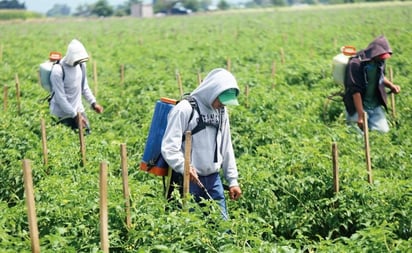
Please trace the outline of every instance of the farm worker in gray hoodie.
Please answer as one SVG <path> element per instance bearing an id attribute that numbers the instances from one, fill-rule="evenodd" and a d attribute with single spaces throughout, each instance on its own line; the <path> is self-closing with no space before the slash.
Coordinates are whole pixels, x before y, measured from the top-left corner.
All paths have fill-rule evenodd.
<path id="1" fill-rule="evenodd" d="M 226 109 L 227 105 L 238 105 L 237 97 L 239 93 L 239 89 L 235 77 L 229 72 L 224 69 L 219 68 L 211 71 L 202 82 L 190 95 L 197 103 L 200 113 L 193 109 L 189 101 L 185 100 L 180 101 L 171 111 L 168 116 L 168 124 L 162 142 L 162 147 L 161 151 L 165 160 L 173 170 L 173 173 L 182 176 L 184 172 L 184 153 L 185 141 L 182 139 L 186 131 L 191 131 L 196 127 L 200 116 L 207 126 L 202 130 L 192 135 L 191 165 L 190 172 L 190 193 L 198 202 L 202 199 L 208 199 L 211 197 L 218 203 L 221 209 L 223 218 L 228 219 L 223 185 L 219 173 L 222 168 L 223 174 L 229 186 L 229 195 L 231 200 L 238 200 L 242 193 L 238 181 L 238 172 L 232 145 L 228 113 Z M 209 194 L 209 197 L 203 188 L 198 185 L 197 179 L 201 182 Z M 192 111 L 194 113 L 191 118 Z"/>
<path id="2" fill-rule="evenodd" d="M 396 85 L 385 77 L 385 61 L 391 57 L 392 53 L 389 43 L 384 36 L 379 36 L 370 43 L 367 48 L 359 51 L 349 62 L 346 70 L 345 87 L 344 101 L 348 123 L 356 122 L 359 128 L 364 130 L 363 111 L 367 112 L 368 122 L 369 129 L 385 133 L 389 131 L 389 127 L 382 107 L 387 108 L 387 96 L 385 87 L 395 94 L 400 93 L 400 86 Z"/>
<path id="3" fill-rule="evenodd" d="M 52 86 L 52 98 L 50 102 L 50 109 L 52 114 L 58 117 L 59 122 L 74 129 L 78 129 L 78 112 L 80 112 L 82 126 L 86 129 L 86 133 L 90 132 L 89 122 L 86 115 L 84 107 L 82 103 L 82 94 L 93 110 L 98 113 L 103 113 L 103 107 L 96 102 L 96 98 L 92 93 L 88 85 L 85 62 L 89 59 L 88 53 L 82 43 L 76 39 L 73 39 L 68 46 L 66 55 L 61 59 L 59 63 L 54 65 L 51 72 L 50 79 Z"/>

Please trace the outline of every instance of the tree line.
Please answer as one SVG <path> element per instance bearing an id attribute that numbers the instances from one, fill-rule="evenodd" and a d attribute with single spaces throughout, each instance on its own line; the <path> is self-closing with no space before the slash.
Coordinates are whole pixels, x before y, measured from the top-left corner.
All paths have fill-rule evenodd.
<path id="1" fill-rule="evenodd" d="M 109 4 L 107 0 L 98 0 L 92 4 L 82 4 L 77 6 L 73 12 L 67 4 L 54 4 L 51 9 L 47 11 L 46 16 L 56 17 L 57 16 L 97 16 L 101 17 L 120 16 L 127 16 L 131 14 L 131 6 L 135 4 L 142 3 L 142 0 L 128 0 L 118 6 L 114 7 Z M 162 12 L 167 13 L 178 1 L 186 8 L 196 12 L 213 10 L 217 9 L 224 10 L 231 8 L 231 6 L 227 0 L 218 0 L 217 6 L 213 6 L 213 0 L 153 0 L 153 9 L 154 13 Z M 378 2 L 383 0 L 241 0 L 238 7 L 247 8 L 278 6 L 309 5 L 326 4 L 339 4 L 361 2 Z M 26 9 L 25 3 L 21 3 L 17 0 L 2 0 L 0 3 L 0 9 Z"/>
<path id="2" fill-rule="evenodd" d="M 0 1 L 0 9 L 26 9 L 25 4 L 25 3 L 20 4 L 19 1 L 15 0 L 2 0 L 4 1 Z"/>

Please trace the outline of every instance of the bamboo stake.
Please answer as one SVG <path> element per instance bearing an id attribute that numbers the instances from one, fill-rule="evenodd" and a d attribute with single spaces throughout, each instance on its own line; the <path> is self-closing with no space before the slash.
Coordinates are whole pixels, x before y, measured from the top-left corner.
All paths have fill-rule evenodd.
<path id="1" fill-rule="evenodd" d="M 370 151 L 369 138 L 368 121 L 368 117 L 366 112 L 365 111 L 363 116 L 364 124 L 364 136 L 365 148 L 366 166 L 368 177 L 368 182 L 371 184 L 373 184 L 372 174 L 371 163 Z"/>
<path id="2" fill-rule="evenodd" d="M 39 253 L 40 251 L 39 234 L 38 230 L 36 213 L 35 206 L 35 202 L 33 186 L 32 173 L 30 164 L 29 160 L 25 159 L 23 161 L 23 172 L 25 192 L 26 196 L 26 200 L 28 215 L 29 228 L 31 241 L 31 248 L 33 253 Z"/>
<path id="3" fill-rule="evenodd" d="M 108 229 L 108 216 L 107 197 L 108 193 L 107 186 L 107 163 L 103 161 L 100 165 L 100 231 L 101 249 L 103 252 L 108 253 L 109 251 Z"/>
<path id="4" fill-rule="evenodd" d="M 197 76 L 198 84 L 199 86 L 202 82 L 202 78 L 200 72 L 198 70 Z"/>
<path id="5" fill-rule="evenodd" d="M 185 134 L 185 151 L 184 155 L 185 159 L 184 164 L 184 168 L 183 187 L 183 205 L 186 209 L 186 200 L 189 193 L 190 177 L 190 166 L 191 160 L 190 162 L 191 152 L 191 131 L 186 131 Z"/>
<path id="6" fill-rule="evenodd" d="M 93 61 L 93 69 L 94 85 L 94 94 L 96 98 L 97 96 L 98 88 L 98 84 L 97 69 L 97 65 L 96 61 Z"/>
<path id="7" fill-rule="evenodd" d="M 121 85 L 125 84 L 124 83 L 124 64 L 121 64 L 120 70 L 121 80 Z"/>
<path id="8" fill-rule="evenodd" d="M 78 123 L 77 121 L 79 132 L 80 148 L 80 152 L 82 157 L 82 166 L 84 167 L 86 164 L 86 151 L 84 138 L 83 129 L 82 116 L 80 112 L 77 113 L 77 117 Z"/>
<path id="9" fill-rule="evenodd" d="M 332 145 L 332 149 L 333 167 L 333 178 L 334 188 L 334 192 L 337 193 L 339 192 L 339 171 L 338 154 L 338 148 L 337 143 L 333 143 Z"/>
<path id="10" fill-rule="evenodd" d="M 8 103 L 8 86 L 6 85 L 4 85 L 3 94 L 3 110 L 6 111 L 7 111 Z"/>
<path id="11" fill-rule="evenodd" d="M 40 70 L 38 70 L 37 73 L 38 81 L 38 83 L 41 87 L 41 81 Z"/>
<path id="12" fill-rule="evenodd" d="M 274 89 L 275 85 L 275 81 L 276 67 L 276 63 L 274 60 L 272 63 L 271 73 L 272 85 L 272 89 Z"/>
<path id="13" fill-rule="evenodd" d="M 181 77 L 178 70 L 176 69 L 175 73 L 176 79 L 177 80 L 180 93 L 181 98 L 182 97 L 184 93 L 183 90 Z"/>
<path id="14" fill-rule="evenodd" d="M 392 114 L 393 118 L 396 118 L 396 114 L 395 101 L 395 95 L 392 91 L 391 94 L 391 100 Z M 390 81 L 393 82 L 393 71 L 391 66 L 389 70 L 390 77 Z"/>
<path id="15" fill-rule="evenodd" d="M 282 65 L 285 64 L 285 60 L 284 49 L 282 48 L 280 49 L 281 57 L 281 61 Z"/>
<path id="16" fill-rule="evenodd" d="M 245 92 L 246 102 L 246 106 L 245 104 L 246 108 L 248 108 L 248 104 L 249 92 L 249 85 L 246 85 L 245 88 Z"/>
<path id="17" fill-rule="evenodd" d="M 16 91 L 16 95 L 17 105 L 18 113 L 19 115 L 21 111 L 20 98 L 20 85 L 18 75 L 16 72 L 15 77 L 15 83 Z"/>
<path id="18" fill-rule="evenodd" d="M 48 157 L 47 142 L 46 129 L 45 125 L 45 121 L 42 117 L 41 122 L 41 133 L 42 141 L 43 159 L 43 164 L 46 165 L 48 164 Z"/>
<path id="19" fill-rule="evenodd" d="M 229 57 L 227 59 L 227 71 L 229 71 L 230 73 L 231 69 L 231 61 Z"/>
<path id="20" fill-rule="evenodd" d="M 123 184 L 123 193 L 125 201 L 126 221 L 126 225 L 128 229 L 131 227 L 131 223 L 130 204 L 130 195 L 128 181 L 128 174 L 127 161 L 127 157 L 126 144 L 122 143 L 120 146 L 121 156 L 121 165 Z"/>

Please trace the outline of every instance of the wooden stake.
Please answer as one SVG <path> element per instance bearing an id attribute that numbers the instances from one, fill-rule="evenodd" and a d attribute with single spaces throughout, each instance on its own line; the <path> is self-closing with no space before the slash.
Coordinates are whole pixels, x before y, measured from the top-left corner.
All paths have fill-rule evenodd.
<path id="1" fill-rule="evenodd" d="M 245 105 L 247 109 L 248 107 L 248 103 L 249 91 L 249 87 L 247 84 L 245 87 L 245 93 L 246 101 L 246 105 Z"/>
<path id="2" fill-rule="evenodd" d="M 181 77 L 178 70 L 176 69 L 175 73 L 176 79 L 177 80 L 180 93 L 181 98 L 184 94 L 182 84 Z"/>
<path id="3" fill-rule="evenodd" d="M 272 85 L 272 90 L 275 86 L 275 81 L 276 67 L 276 63 L 274 60 L 272 63 L 271 73 Z"/>
<path id="4" fill-rule="evenodd" d="M 371 184 L 373 184 L 372 174 L 371 163 L 370 151 L 369 140 L 368 120 L 368 117 L 366 112 L 365 111 L 363 116 L 364 124 L 364 136 L 365 148 L 366 166 L 368 177 L 368 182 Z"/>
<path id="5" fill-rule="evenodd" d="M 94 96 L 97 97 L 98 88 L 98 84 L 97 69 L 97 65 L 96 61 L 93 61 L 93 69 L 94 85 Z"/>
<path id="6" fill-rule="evenodd" d="M 282 65 L 285 64 L 285 60 L 284 49 L 282 48 L 280 49 L 281 57 L 281 61 Z"/>
<path id="7" fill-rule="evenodd" d="M 26 196 L 26 200 L 28 215 L 29 229 L 31 241 L 31 248 L 33 253 L 39 253 L 40 251 L 39 234 L 38 230 L 36 213 L 35 206 L 35 202 L 33 186 L 32 173 L 30 163 L 30 161 L 24 158 L 23 163 L 23 172 L 25 192 Z"/>
<path id="8" fill-rule="evenodd" d="M 231 61 L 229 57 L 227 59 L 227 71 L 229 71 L 230 73 L 231 69 Z"/>
<path id="9" fill-rule="evenodd" d="M 43 159 L 43 164 L 46 165 L 48 164 L 48 157 L 47 142 L 46 129 L 45 125 L 45 121 L 42 117 L 41 122 L 41 135 L 42 141 Z"/>
<path id="10" fill-rule="evenodd" d="M 80 152 L 82 157 L 82 166 L 84 167 L 86 164 L 86 151 L 84 138 L 83 129 L 82 116 L 80 112 L 77 113 L 77 117 L 78 123 L 77 121 L 79 132 L 80 148 Z"/>
<path id="11" fill-rule="evenodd" d="M 122 64 L 120 68 L 121 83 L 122 86 L 124 83 L 124 64 Z"/>
<path id="12" fill-rule="evenodd" d="M 396 118 L 396 114 L 395 101 L 395 95 L 392 91 L 391 94 L 391 100 L 392 114 L 393 118 Z M 393 71 L 391 66 L 389 70 L 390 77 L 390 81 L 393 82 Z"/>
<path id="13" fill-rule="evenodd" d="M 202 78 L 200 72 L 198 70 L 197 76 L 198 84 L 199 86 L 202 82 Z"/>
<path id="14" fill-rule="evenodd" d="M 3 110 L 6 111 L 7 111 L 8 103 L 8 86 L 6 85 L 4 85 L 3 94 Z"/>
<path id="15" fill-rule="evenodd" d="M 333 176 L 334 192 L 337 193 L 339 192 L 339 171 L 338 154 L 338 150 L 337 143 L 333 143 L 332 145 L 332 149 L 333 167 Z"/>
<path id="16" fill-rule="evenodd" d="M 20 101 L 20 85 L 19 80 L 17 72 L 15 75 L 15 80 L 16 94 L 17 106 L 18 112 L 20 115 L 21 110 Z"/>
<path id="17" fill-rule="evenodd" d="M 100 165 L 100 232 L 101 250 L 106 253 L 110 252 L 109 251 L 108 229 L 108 216 L 107 197 L 108 193 L 107 186 L 107 163 L 103 161 Z"/>
<path id="18" fill-rule="evenodd" d="M 189 193 L 190 180 L 190 176 L 191 150 L 191 142 L 192 140 L 191 135 L 191 131 L 186 131 L 185 134 L 185 151 L 184 155 L 185 159 L 184 164 L 184 168 L 183 187 L 183 205 L 186 209 L 186 200 Z"/>
<path id="19" fill-rule="evenodd" d="M 125 201 L 126 221 L 126 225 L 129 230 L 131 228 L 131 224 L 130 203 L 130 195 L 128 183 L 128 176 L 127 157 L 126 144 L 122 143 L 120 146 L 121 156 L 121 165 L 123 184 L 123 193 Z"/>

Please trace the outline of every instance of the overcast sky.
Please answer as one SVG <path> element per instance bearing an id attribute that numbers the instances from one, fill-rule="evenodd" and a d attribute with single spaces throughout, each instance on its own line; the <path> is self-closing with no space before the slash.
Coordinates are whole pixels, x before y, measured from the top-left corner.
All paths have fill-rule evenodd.
<path id="1" fill-rule="evenodd" d="M 42 13 L 46 13 L 47 11 L 51 9 L 54 4 L 65 4 L 71 8 L 71 12 L 74 12 L 77 6 L 85 4 L 92 4 L 97 2 L 99 0 L 22 0 L 18 1 L 21 3 L 25 2 L 25 3 L 27 10 L 34 11 Z M 107 0 L 107 1 L 111 6 L 115 7 L 121 4 L 128 2 L 127 0 Z"/>

